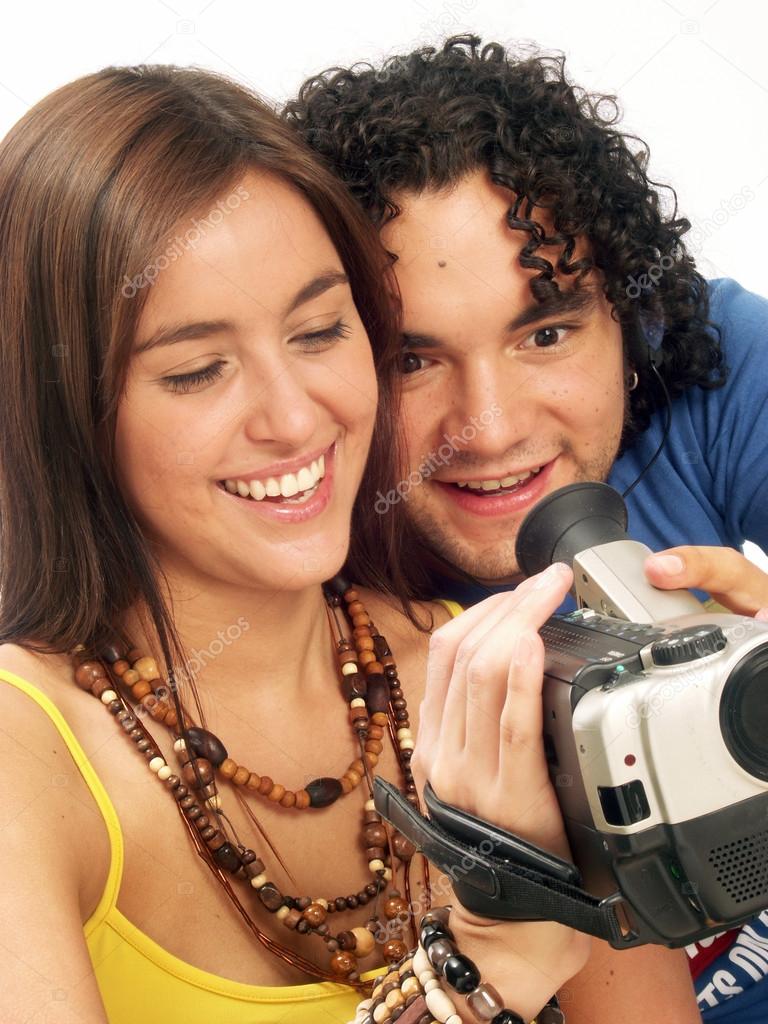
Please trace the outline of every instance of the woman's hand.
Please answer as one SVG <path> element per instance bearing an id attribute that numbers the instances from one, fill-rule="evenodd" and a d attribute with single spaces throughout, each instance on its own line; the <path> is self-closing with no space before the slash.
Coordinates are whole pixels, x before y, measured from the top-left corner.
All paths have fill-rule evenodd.
<path id="1" fill-rule="evenodd" d="M 571 858 L 557 799 L 549 778 L 542 737 L 542 692 L 544 649 L 538 630 L 560 605 L 573 581 L 571 569 L 559 564 L 523 582 L 514 592 L 492 596 L 436 630 L 431 639 L 425 692 L 412 765 L 420 791 L 428 779 L 440 799 L 475 814 L 567 859 Z M 590 952 L 589 937 L 552 922 L 500 922 L 472 915 L 455 901 L 450 926 L 482 967 L 490 961 L 515 986 L 520 1005 L 535 1012 L 561 983 L 581 969 Z M 499 977 L 488 979 L 503 991 Z"/>
<path id="2" fill-rule="evenodd" d="M 735 613 L 753 616 L 768 622 L 768 575 L 741 553 L 731 548 L 699 546 L 682 546 L 663 551 L 648 557 L 645 562 L 646 576 L 653 585 L 661 589 L 700 589 L 710 594 L 717 602 Z"/>

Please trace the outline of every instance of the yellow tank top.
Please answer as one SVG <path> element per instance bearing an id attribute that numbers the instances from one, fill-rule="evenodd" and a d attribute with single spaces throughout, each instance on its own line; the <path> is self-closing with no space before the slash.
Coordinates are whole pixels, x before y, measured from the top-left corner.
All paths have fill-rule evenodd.
<path id="1" fill-rule="evenodd" d="M 121 883 L 124 852 L 123 835 L 114 805 L 61 712 L 41 690 L 13 673 L 0 669 L 0 679 L 27 694 L 47 713 L 61 735 L 103 815 L 110 841 L 111 859 L 106 886 L 96 909 L 82 928 L 109 1024 L 228 1024 L 343 1024 L 353 1018 L 360 996 L 346 986 L 325 982 L 286 986 L 262 986 L 243 984 L 199 969 L 174 956 L 131 923 L 116 906 Z M 454 617 L 463 609 L 454 602 L 442 601 Z M 375 976 L 383 967 L 363 975 L 365 979 Z"/>

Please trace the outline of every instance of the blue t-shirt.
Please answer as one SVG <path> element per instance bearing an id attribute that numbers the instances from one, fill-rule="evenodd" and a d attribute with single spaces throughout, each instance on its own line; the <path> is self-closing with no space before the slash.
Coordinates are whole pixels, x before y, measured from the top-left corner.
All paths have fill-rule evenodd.
<path id="1" fill-rule="evenodd" d="M 711 320 L 719 326 L 728 379 L 724 387 L 708 391 L 694 386 L 673 400 L 669 435 L 660 456 L 627 499 L 629 536 L 656 551 L 681 545 L 729 546 L 740 550 L 747 539 L 768 550 L 768 302 L 727 278 L 709 282 Z M 768 913 L 764 913 L 734 934 L 735 941 L 701 972 L 694 983 L 703 1020 L 744 1024 L 766 1024 L 768 1013 Z M 662 408 L 654 414 L 649 427 L 613 466 L 606 482 L 622 492 L 633 483 L 660 445 L 666 415 Z M 436 592 L 466 605 L 475 603 L 491 593 L 514 589 L 514 584 L 488 588 L 453 582 L 441 576 L 435 579 Z M 576 605 L 569 597 L 559 610 L 568 611 Z M 695 961 L 697 948 L 689 947 L 689 956 Z"/>

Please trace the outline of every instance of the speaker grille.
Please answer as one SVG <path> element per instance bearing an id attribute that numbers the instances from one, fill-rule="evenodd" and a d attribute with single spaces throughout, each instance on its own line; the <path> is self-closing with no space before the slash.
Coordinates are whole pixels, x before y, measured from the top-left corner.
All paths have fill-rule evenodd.
<path id="1" fill-rule="evenodd" d="M 717 873 L 717 880 L 735 903 L 740 903 L 762 897 L 768 893 L 768 831 L 763 831 L 711 849 L 709 855 L 709 862 Z"/>

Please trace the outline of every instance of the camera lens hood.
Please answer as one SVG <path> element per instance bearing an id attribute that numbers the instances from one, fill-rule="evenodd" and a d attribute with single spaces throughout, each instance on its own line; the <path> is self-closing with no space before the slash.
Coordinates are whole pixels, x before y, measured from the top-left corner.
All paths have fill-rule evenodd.
<path id="1" fill-rule="evenodd" d="M 627 510 L 622 495 L 608 484 L 593 482 L 582 482 L 563 487 L 546 496 L 529 511 L 520 528 L 516 542 L 516 556 L 519 567 L 527 577 L 542 571 L 554 562 L 564 562 L 571 566 L 575 556 L 588 548 L 618 540 L 627 540 Z"/>

